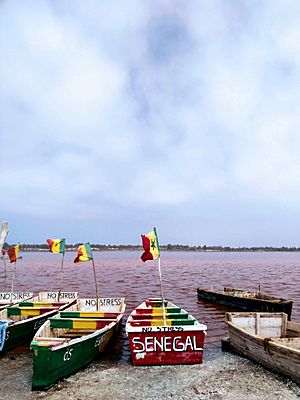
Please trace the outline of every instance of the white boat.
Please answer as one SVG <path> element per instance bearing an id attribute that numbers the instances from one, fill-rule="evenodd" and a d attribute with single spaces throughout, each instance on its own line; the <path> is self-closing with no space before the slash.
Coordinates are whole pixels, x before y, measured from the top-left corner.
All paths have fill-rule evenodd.
<path id="1" fill-rule="evenodd" d="M 230 349 L 254 361 L 271 370 L 284 375 L 300 385 L 300 323 L 288 321 L 286 313 L 258 313 L 244 312 L 242 313 L 226 313 L 226 317 L 229 335 L 229 341 Z"/>

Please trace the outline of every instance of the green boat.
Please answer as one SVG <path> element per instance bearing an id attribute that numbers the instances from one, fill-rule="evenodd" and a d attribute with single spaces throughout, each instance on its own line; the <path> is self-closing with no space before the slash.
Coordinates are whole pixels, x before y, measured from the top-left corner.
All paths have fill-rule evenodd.
<path id="1" fill-rule="evenodd" d="M 45 389 L 63 378 L 68 376 L 88 364 L 102 352 L 117 328 L 124 314 L 126 306 L 124 298 L 100 298 L 98 301 L 98 307 L 95 299 L 78 299 L 75 305 L 71 306 L 68 310 L 59 312 L 57 315 L 45 322 L 35 335 L 31 344 L 31 348 L 33 352 L 33 365 L 32 390 L 40 390 Z"/>
<path id="2" fill-rule="evenodd" d="M 15 305 L 6 308 L 0 311 L 0 354 L 26 343 L 30 343 L 34 335 L 41 326 L 48 318 L 53 316 L 59 311 L 67 308 L 76 302 L 77 296 L 77 292 L 40 292 L 38 295 L 28 300 L 20 302 Z"/>

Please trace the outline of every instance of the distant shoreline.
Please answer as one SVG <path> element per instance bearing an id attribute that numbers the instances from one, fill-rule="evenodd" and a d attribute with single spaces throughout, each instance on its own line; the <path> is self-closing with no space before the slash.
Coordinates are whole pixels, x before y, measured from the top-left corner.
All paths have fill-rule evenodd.
<path id="1" fill-rule="evenodd" d="M 300 247 L 273 247 L 269 246 L 265 247 L 251 247 L 207 246 L 173 245 L 169 244 L 167 245 L 160 245 L 160 251 L 188 252 L 300 252 Z M 93 251 L 144 251 L 140 245 L 107 245 L 91 244 Z M 46 244 L 20 244 L 20 251 L 27 252 L 48 252 L 50 247 Z M 66 251 L 77 251 L 78 247 L 81 243 L 73 245 L 66 245 Z M 5 243 L 4 249 L 9 246 Z"/>

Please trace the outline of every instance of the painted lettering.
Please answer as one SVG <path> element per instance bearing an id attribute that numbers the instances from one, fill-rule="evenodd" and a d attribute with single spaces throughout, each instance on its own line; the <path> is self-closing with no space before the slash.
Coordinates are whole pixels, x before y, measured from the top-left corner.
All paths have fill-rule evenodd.
<path id="1" fill-rule="evenodd" d="M 142 327 L 142 332 L 151 332 L 152 331 L 152 327 Z"/>
<path id="2" fill-rule="evenodd" d="M 34 331 L 37 331 L 43 324 L 46 320 L 45 318 L 43 319 L 37 320 L 34 325 Z"/>
<path id="3" fill-rule="evenodd" d="M 60 298 L 63 299 L 69 299 L 69 300 L 77 298 L 76 297 L 76 293 L 74 292 L 61 292 L 60 294 Z"/>
<path id="4" fill-rule="evenodd" d="M 11 293 L 0 293 L 0 300 L 9 300 L 11 295 Z"/>
<path id="5" fill-rule="evenodd" d="M 69 361 L 71 359 L 72 355 L 72 353 L 73 349 L 68 349 L 65 353 L 63 359 L 65 361 Z"/>
<path id="6" fill-rule="evenodd" d="M 143 342 L 141 341 L 139 337 L 134 337 L 132 340 L 132 341 L 134 348 L 134 353 L 138 353 L 143 352 L 145 351 L 145 347 Z"/>
<path id="7" fill-rule="evenodd" d="M 96 306 L 96 300 L 92 299 L 86 299 L 85 304 L 87 306 Z"/>
<path id="8" fill-rule="evenodd" d="M 180 343 L 181 338 L 180 336 L 176 336 L 175 338 L 174 336 L 173 343 L 173 348 L 175 352 L 179 352 L 184 351 L 184 345 L 181 341 Z"/>
<path id="9" fill-rule="evenodd" d="M 172 351 L 172 338 L 170 337 L 165 337 L 164 346 L 165 346 L 164 351 L 168 352 Z"/>
<path id="10" fill-rule="evenodd" d="M 134 350 L 132 351 L 135 353 L 146 352 L 169 352 L 173 351 L 177 352 L 188 351 L 201 351 L 204 349 L 198 345 L 197 340 L 197 336 L 191 336 L 189 335 L 185 337 L 177 336 L 173 336 L 175 337 L 165 335 L 160 337 L 150 336 L 146 336 L 142 338 L 138 337 L 134 337 L 132 340 Z"/>

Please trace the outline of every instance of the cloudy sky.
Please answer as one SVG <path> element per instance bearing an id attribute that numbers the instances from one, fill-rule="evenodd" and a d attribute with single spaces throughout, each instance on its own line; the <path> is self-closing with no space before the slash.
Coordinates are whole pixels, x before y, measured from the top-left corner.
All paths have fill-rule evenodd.
<path id="1" fill-rule="evenodd" d="M 234 246 L 281 245 L 300 246 L 300 2 L 296 0 L 130 0 L 126 1 L 60 0 L 1 0 L 0 5 L 0 188 L 0 219 L 9 221 L 9 242 L 42 243 L 48 238 L 66 237 L 68 243 L 90 241 L 94 243 L 140 243 L 140 234 L 157 227 L 161 243 Z"/>

